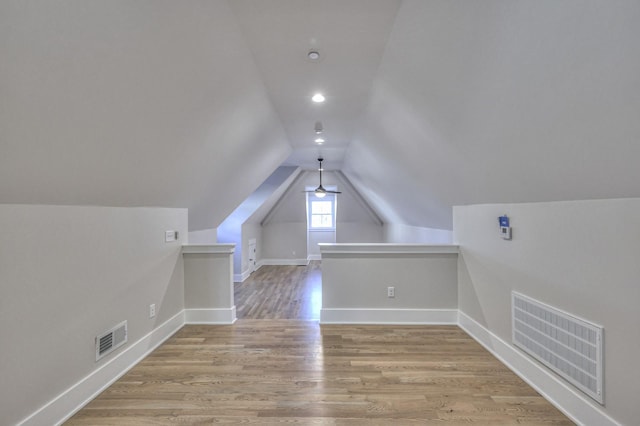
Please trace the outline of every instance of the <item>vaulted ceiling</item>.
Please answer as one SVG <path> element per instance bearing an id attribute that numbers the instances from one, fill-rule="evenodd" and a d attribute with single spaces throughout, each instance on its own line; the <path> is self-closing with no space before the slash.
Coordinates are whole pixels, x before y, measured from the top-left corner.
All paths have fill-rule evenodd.
<path id="1" fill-rule="evenodd" d="M 318 154 L 325 156 L 327 169 L 340 169 L 385 221 L 450 230 L 452 204 L 640 197 L 640 24 L 639 1 L 553 0 L 501 1 L 431 0 L 217 0 L 205 1 L 115 0 L 46 2 L 31 0 L 0 1 L 0 203 L 16 203 L 188 207 L 191 230 L 216 227 L 281 164 L 313 169 Z M 314 144 L 316 121 L 323 122 L 325 144 Z M 322 91 L 328 99 L 320 105 L 309 101 L 313 92 Z M 316 49 L 321 59 L 312 62 L 306 55 Z"/>

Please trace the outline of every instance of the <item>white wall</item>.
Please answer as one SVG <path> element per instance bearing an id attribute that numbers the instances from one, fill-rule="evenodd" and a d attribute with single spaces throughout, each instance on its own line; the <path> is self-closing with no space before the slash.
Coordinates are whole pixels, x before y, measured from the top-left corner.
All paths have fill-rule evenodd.
<path id="1" fill-rule="evenodd" d="M 640 310 L 637 305 L 640 300 L 640 199 L 605 200 L 463 206 L 454 208 L 454 242 L 460 245 L 459 272 L 459 310 L 506 342 L 511 343 L 510 294 L 514 290 L 604 327 L 604 374 L 605 412 L 622 424 L 636 424 L 640 415 L 640 370 L 634 367 L 640 352 Z M 506 241 L 499 238 L 497 217 L 505 213 L 510 216 L 514 240 Z M 585 397 L 594 407 L 599 404 Z"/>
<path id="2" fill-rule="evenodd" d="M 264 259 L 306 259 L 308 255 L 318 255 L 317 242 L 329 242 L 324 238 L 327 233 L 312 234 L 315 238 L 307 240 L 307 221 L 306 198 L 304 191 L 306 187 L 315 187 L 318 183 L 318 173 L 306 171 L 301 174 L 290 189 L 267 216 L 263 224 L 263 242 L 262 246 Z M 333 171 L 323 172 L 323 186 L 336 186 L 342 193 L 337 196 L 336 231 L 335 242 L 356 242 L 377 243 L 382 241 L 382 225 L 361 198 L 353 192 L 352 186 L 344 182 Z M 291 253 L 296 250 L 295 256 Z"/>
<path id="3" fill-rule="evenodd" d="M 170 243 L 164 243 L 164 230 L 177 230 L 183 236 L 187 235 L 187 209 L 132 208 L 17 205 L 0 205 L 0 340 L 2 344 L 0 363 L 2 382 L 0 389 L 0 424 L 15 424 L 103 365 L 114 356 L 184 309 L 184 286 L 181 250 L 182 240 Z M 129 344 L 96 363 L 94 337 L 124 320 L 128 320 Z M 148 318 L 150 303 L 156 303 L 157 315 L 153 320 Z"/>
<path id="4" fill-rule="evenodd" d="M 193 324 L 232 324 L 236 319 L 234 300 L 233 265 L 233 254 L 236 247 L 232 244 L 218 244 L 206 246 L 198 245 L 183 246 L 185 301 L 185 322 Z"/>
<path id="5" fill-rule="evenodd" d="M 277 259 L 302 260 L 306 261 L 307 257 L 307 246 L 306 235 L 307 231 L 306 222 L 277 222 L 263 225 L 262 232 L 263 237 L 262 248 L 262 260 Z"/>
<path id="6" fill-rule="evenodd" d="M 233 254 L 233 273 L 239 276 L 241 274 L 242 254 L 243 250 L 242 245 L 242 227 L 241 223 L 238 223 L 233 226 L 225 226 L 224 222 L 218 229 L 217 236 L 217 242 L 223 244 L 234 244 L 236 248 Z"/>
<path id="7" fill-rule="evenodd" d="M 313 259 L 317 259 L 316 260 L 320 258 L 320 249 L 318 244 L 325 243 L 336 243 L 336 230 L 308 230 L 307 235 L 307 239 L 308 243 L 307 252 L 309 258 L 313 260 Z"/>
<path id="8" fill-rule="evenodd" d="M 387 244 L 330 244 L 321 246 L 323 281 L 321 322 L 351 323 L 457 323 L 457 247 L 449 246 L 391 245 Z M 395 287 L 395 297 L 389 298 L 387 292 L 388 286 Z"/>
<path id="9" fill-rule="evenodd" d="M 384 237 L 384 242 L 389 243 L 411 243 L 434 244 L 451 244 L 453 239 L 453 232 L 449 230 L 419 227 L 393 223 L 385 223 L 383 227 Z"/>
<path id="10" fill-rule="evenodd" d="M 384 242 L 383 231 L 383 227 L 376 223 L 360 222 L 344 222 L 341 221 L 337 223 L 336 243 L 380 243 Z"/>
<path id="11" fill-rule="evenodd" d="M 188 244 L 215 244 L 217 241 L 217 228 L 208 229 L 195 231 L 190 231 L 188 234 Z"/>

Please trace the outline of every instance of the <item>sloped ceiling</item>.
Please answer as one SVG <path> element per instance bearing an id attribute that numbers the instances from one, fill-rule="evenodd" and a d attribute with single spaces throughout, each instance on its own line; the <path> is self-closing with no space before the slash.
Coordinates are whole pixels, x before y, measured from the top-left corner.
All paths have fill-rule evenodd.
<path id="1" fill-rule="evenodd" d="M 640 196 L 640 57 L 640 3 L 584 1 L 403 1 L 376 78 L 366 115 L 346 155 L 344 172 L 389 222 L 451 230 L 451 206 L 473 203 L 543 201 Z"/>
<path id="2" fill-rule="evenodd" d="M 286 164 L 312 169 L 317 166 L 316 159 L 320 153 L 330 166 L 337 169 L 341 168 L 345 152 L 353 137 L 370 96 L 371 90 L 400 2 L 395 0 L 233 0 L 229 2 L 235 12 L 274 106 L 281 119 L 294 150 Z M 321 146 L 315 145 L 315 123 L 319 121 L 323 124 L 325 143 Z M 328 100 L 323 104 L 315 104 L 309 100 L 315 92 L 323 92 Z M 320 60 L 310 61 L 306 54 L 312 50 L 320 52 Z"/>
<path id="3" fill-rule="evenodd" d="M 0 2 L 0 124 L 1 134 L 0 177 L 0 201 L 6 203 L 75 204 L 83 205 L 188 207 L 190 230 L 214 228 L 290 155 L 291 147 L 233 13 L 226 1 L 108 1 L 6 1 Z"/>
<path id="4" fill-rule="evenodd" d="M 206 1 L 116 0 L 46 2 L 31 0 L 4 0 L 0 8 L 0 203 L 17 203 L 189 207 L 191 230 L 216 227 L 281 164 L 314 169 L 317 155 L 324 155 L 328 169 L 341 169 L 384 221 L 450 230 L 452 204 L 625 197 L 640 196 L 640 119 L 640 2 L 456 0 L 217 0 Z M 324 122 L 326 144 L 313 144 L 315 120 Z M 308 101 L 315 90 L 323 90 L 328 100 L 320 106 Z M 305 56 L 310 49 L 319 49 L 322 58 L 314 63 Z"/>

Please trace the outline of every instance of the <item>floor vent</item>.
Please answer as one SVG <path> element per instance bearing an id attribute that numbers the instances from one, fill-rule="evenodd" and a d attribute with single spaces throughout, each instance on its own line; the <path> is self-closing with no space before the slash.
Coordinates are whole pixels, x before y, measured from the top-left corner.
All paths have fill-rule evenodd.
<path id="1" fill-rule="evenodd" d="M 549 368 L 592 398 L 603 405 L 604 398 L 602 386 L 603 382 L 603 364 L 602 360 L 603 348 L 603 328 L 570 315 L 566 313 L 517 293 L 512 292 L 512 319 L 513 343 L 524 351 Z"/>
<path id="2" fill-rule="evenodd" d="M 96 361 L 110 353 L 127 342 L 127 321 L 125 320 L 110 330 L 96 337 L 95 341 L 96 345 Z"/>

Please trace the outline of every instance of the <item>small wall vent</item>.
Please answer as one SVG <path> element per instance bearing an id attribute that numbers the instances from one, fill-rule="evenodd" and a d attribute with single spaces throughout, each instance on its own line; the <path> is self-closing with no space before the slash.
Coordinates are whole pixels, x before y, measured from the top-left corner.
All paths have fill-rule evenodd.
<path id="1" fill-rule="evenodd" d="M 600 403 L 604 403 L 603 386 L 603 328 L 575 317 L 569 314 L 517 293 L 512 292 L 512 321 L 513 343 L 534 358 L 558 374 L 586 394 Z"/>
<path id="2" fill-rule="evenodd" d="M 127 342 L 128 333 L 127 332 L 127 322 L 126 320 L 111 329 L 98 336 L 95 337 L 96 351 L 96 361 L 107 355 Z"/>

